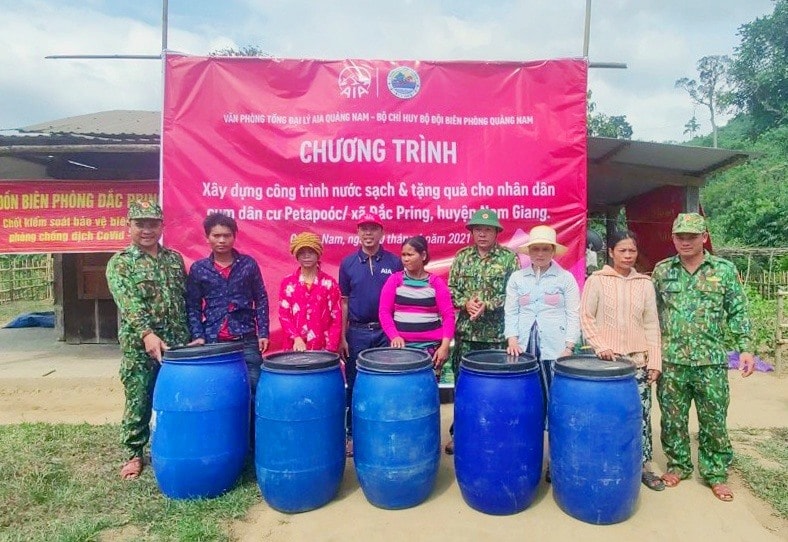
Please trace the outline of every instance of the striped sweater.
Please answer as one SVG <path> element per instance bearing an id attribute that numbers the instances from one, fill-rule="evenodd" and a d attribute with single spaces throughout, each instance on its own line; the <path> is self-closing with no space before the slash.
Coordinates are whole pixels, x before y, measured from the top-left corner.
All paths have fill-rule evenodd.
<path id="1" fill-rule="evenodd" d="M 455 326 L 455 316 L 450 292 L 445 282 L 438 276 L 431 274 L 425 279 L 412 279 L 403 272 L 398 272 L 391 275 L 382 289 L 379 307 L 379 319 L 383 330 L 390 340 L 400 336 L 407 343 L 412 343 L 440 341 L 445 338 L 450 339 L 454 336 Z"/>
<path id="2" fill-rule="evenodd" d="M 654 287 L 648 276 L 638 273 L 633 269 L 627 277 L 621 276 L 611 267 L 606 265 L 602 270 L 595 272 L 586 280 L 581 298 L 580 321 L 585 340 L 593 347 L 596 353 L 609 349 L 616 354 L 625 355 L 644 351 L 648 358 L 647 368 L 662 371 L 661 339 Z"/>

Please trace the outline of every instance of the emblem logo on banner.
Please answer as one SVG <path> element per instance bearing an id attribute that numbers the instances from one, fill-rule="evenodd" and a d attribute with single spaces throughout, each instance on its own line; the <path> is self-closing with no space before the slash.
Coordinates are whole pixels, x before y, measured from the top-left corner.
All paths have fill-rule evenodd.
<path id="1" fill-rule="evenodd" d="M 338 83 L 341 95 L 347 98 L 355 99 L 364 97 L 369 93 L 372 80 L 371 70 L 367 67 L 354 64 L 341 69 L 338 79 Z"/>
<path id="2" fill-rule="evenodd" d="M 388 87 L 392 94 L 398 98 L 407 99 L 414 97 L 420 91 L 420 77 L 416 71 L 409 67 L 401 66 L 390 71 L 387 78 Z"/>

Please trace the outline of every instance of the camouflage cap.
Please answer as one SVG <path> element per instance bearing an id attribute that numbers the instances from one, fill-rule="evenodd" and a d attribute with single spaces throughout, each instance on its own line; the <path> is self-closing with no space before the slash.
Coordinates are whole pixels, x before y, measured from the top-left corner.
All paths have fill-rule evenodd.
<path id="1" fill-rule="evenodd" d="M 487 226 L 495 228 L 500 233 L 503 229 L 497 215 L 494 211 L 487 209 L 478 209 L 473 215 L 470 220 L 466 225 L 466 229 L 470 230 L 475 226 Z"/>
<path id="2" fill-rule="evenodd" d="M 143 219 L 155 219 L 162 220 L 163 216 L 162 209 L 158 203 L 146 200 L 136 200 L 129 203 L 128 214 L 128 220 Z"/>
<path id="3" fill-rule="evenodd" d="M 673 222 L 672 233 L 676 234 L 680 233 L 701 234 L 706 231 L 706 225 L 704 217 L 697 213 L 680 213 Z"/>

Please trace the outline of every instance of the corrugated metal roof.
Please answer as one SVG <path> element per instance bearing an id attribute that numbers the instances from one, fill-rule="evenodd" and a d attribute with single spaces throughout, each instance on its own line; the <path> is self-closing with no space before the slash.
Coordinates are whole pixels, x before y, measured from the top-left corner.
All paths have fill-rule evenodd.
<path id="1" fill-rule="evenodd" d="M 702 186 L 707 176 L 743 161 L 751 155 L 744 151 L 711 148 L 595 137 L 589 137 L 588 142 L 588 205 L 590 209 L 622 204 L 629 199 L 665 185 L 686 186 Z"/>
<path id="2" fill-rule="evenodd" d="M 27 126 L 19 129 L 20 132 L 33 133 L 67 134 L 109 138 L 141 138 L 156 138 L 160 136 L 161 120 L 161 113 L 156 111 L 124 110 L 112 110 L 70 117 Z"/>

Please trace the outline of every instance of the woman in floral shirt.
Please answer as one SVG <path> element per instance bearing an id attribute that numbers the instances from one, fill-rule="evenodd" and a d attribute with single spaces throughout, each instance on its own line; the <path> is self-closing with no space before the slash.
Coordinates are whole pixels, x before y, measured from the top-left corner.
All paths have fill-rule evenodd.
<path id="1" fill-rule="evenodd" d="M 335 279 L 320 270 L 319 261 L 323 249 L 319 238 L 315 233 L 303 232 L 291 239 L 290 250 L 299 263 L 299 268 L 292 274 L 284 278 L 281 284 L 279 294 L 279 318 L 284 336 L 283 348 L 289 350 L 300 351 L 321 349 L 337 352 L 341 334 L 341 292 Z"/>

